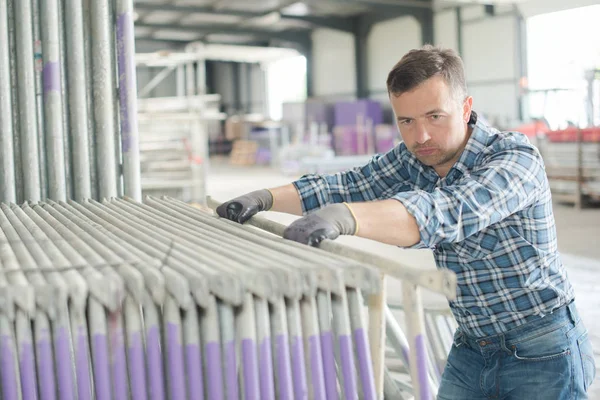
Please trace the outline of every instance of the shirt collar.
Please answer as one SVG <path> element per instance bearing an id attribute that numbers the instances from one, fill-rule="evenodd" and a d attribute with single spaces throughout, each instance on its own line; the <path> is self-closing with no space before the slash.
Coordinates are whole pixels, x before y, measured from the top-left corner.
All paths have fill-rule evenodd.
<path id="1" fill-rule="evenodd" d="M 471 135 L 461 155 L 450 171 L 448 175 L 451 175 L 453 169 L 459 172 L 463 175 L 474 167 L 478 157 L 486 147 L 489 136 L 488 128 L 481 121 L 477 121 L 472 130 Z"/>

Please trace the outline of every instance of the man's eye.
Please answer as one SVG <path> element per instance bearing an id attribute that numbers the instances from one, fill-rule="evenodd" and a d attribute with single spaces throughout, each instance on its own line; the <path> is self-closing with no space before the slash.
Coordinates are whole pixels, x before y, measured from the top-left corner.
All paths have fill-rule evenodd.
<path id="1" fill-rule="evenodd" d="M 413 121 L 411 120 L 401 120 L 400 123 L 402 125 L 408 125 Z"/>
<path id="2" fill-rule="evenodd" d="M 434 120 L 438 120 L 442 118 L 442 115 L 436 114 L 432 115 L 431 114 L 431 118 Z"/>

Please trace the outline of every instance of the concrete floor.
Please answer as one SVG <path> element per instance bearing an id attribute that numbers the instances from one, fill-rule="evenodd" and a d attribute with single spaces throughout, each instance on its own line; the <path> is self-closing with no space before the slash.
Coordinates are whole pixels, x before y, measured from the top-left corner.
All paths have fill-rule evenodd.
<path id="1" fill-rule="evenodd" d="M 598 373 L 589 398 L 600 400 L 600 335 L 600 262 L 600 209 L 577 210 L 568 205 L 555 204 L 554 208 L 560 251 L 570 279 L 575 289 L 577 305 L 584 321 L 588 328 L 590 337 L 593 343 Z M 229 165 L 226 159 L 212 159 L 207 188 L 207 193 L 215 199 L 221 201 L 258 189 L 283 185 L 291 182 L 299 176 L 285 176 L 276 169 L 255 166 L 243 167 Z M 436 268 L 430 251 L 424 250 L 406 250 L 355 237 L 340 237 L 339 241 L 404 262 L 408 265 L 420 268 Z M 388 280 L 388 300 L 396 302 L 401 299 L 398 281 Z M 288 224 L 293 221 L 296 217 L 279 213 L 268 212 L 261 215 L 279 222 Z M 424 303 L 445 304 L 445 299 L 438 295 L 430 292 L 424 292 Z"/>

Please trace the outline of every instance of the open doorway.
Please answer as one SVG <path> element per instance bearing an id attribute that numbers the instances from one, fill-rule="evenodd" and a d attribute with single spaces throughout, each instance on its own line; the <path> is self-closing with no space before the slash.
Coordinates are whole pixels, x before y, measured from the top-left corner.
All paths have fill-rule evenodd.
<path id="1" fill-rule="evenodd" d="M 571 125 L 583 127 L 589 125 L 588 84 L 585 74 L 590 70 L 600 68 L 600 37 L 598 25 L 600 18 L 600 5 L 584 7 L 534 16 L 527 19 L 528 57 L 528 99 L 529 115 L 533 118 L 544 118 L 552 129 L 561 129 Z"/>

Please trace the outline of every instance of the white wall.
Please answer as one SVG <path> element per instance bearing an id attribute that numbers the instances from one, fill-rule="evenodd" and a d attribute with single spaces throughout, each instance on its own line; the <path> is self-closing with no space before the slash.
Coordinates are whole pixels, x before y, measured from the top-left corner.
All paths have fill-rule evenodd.
<path id="1" fill-rule="evenodd" d="M 508 15 L 486 16 L 483 10 L 483 6 L 473 6 L 462 9 L 462 24 L 463 58 L 469 93 L 474 97 L 474 109 L 485 115 L 494 124 L 503 129 L 515 125 L 519 116 L 518 87 L 518 82 L 520 78 L 520 57 L 518 43 L 518 31 L 519 25 L 517 16 L 512 13 Z"/>
<path id="2" fill-rule="evenodd" d="M 450 48 L 458 52 L 459 48 L 458 41 L 458 23 L 455 9 L 450 9 L 435 13 L 434 18 L 434 44 L 446 48 Z"/>
<path id="3" fill-rule="evenodd" d="M 330 96 L 337 97 L 341 95 L 347 96 L 356 92 L 356 65 L 354 41 L 354 36 L 350 33 L 343 32 L 329 29 L 317 29 L 312 33 L 313 47 L 313 95 L 317 97 L 326 97 Z"/>
<path id="4" fill-rule="evenodd" d="M 402 17 L 378 23 L 374 25 L 367 40 L 368 74 L 368 87 L 370 92 L 375 92 L 372 97 L 377 98 L 384 97 L 387 101 L 386 88 L 386 81 L 388 73 L 406 52 L 422 45 L 421 32 L 421 27 L 418 21 L 412 17 Z"/>

